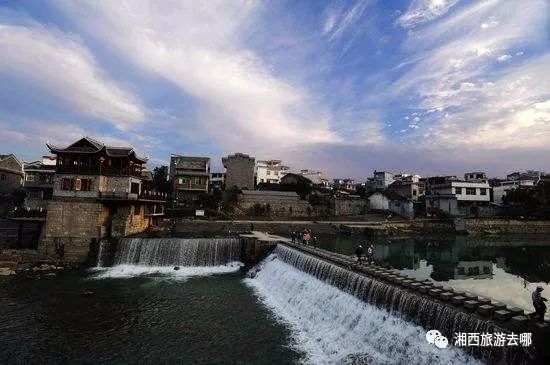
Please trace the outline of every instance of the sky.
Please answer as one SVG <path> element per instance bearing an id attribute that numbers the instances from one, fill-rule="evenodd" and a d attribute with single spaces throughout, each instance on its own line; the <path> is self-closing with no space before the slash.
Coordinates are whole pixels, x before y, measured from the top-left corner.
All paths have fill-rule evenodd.
<path id="1" fill-rule="evenodd" d="M 452 0 L 262 1 L 102 0 L 0 1 L 0 153 L 15 153 L 21 160 L 32 161 L 47 153 L 46 142 L 64 146 L 83 136 L 91 136 L 110 145 L 130 145 L 149 158 L 149 167 L 168 163 L 170 153 L 212 157 L 213 170 L 221 170 L 221 156 L 240 151 L 260 159 L 281 159 L 294 169 L 319 169 L 331 177 L 365 179 L 375 170 L 428 174 L 461 174 L 470 170 L 486 171 L 492 176 L 502 176 L 515 170 L 536 169 L 550 172 L 550 6 L 546 0 Z"/>

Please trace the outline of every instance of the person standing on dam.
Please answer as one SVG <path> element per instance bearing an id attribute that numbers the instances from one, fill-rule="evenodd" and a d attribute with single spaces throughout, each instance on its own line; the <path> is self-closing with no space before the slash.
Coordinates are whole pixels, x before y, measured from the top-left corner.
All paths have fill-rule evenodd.
<path id="1" fill-rule="evenodd" d="M 367 253 L 367 262 L 370 263 L 374 263 L 374 247 L 372 244 L 368 246 Z"/>
<path id="2" fill-rule="evenodd" d="M 362 259 L 364 254 L 364 251 L 362 245 L 358 245 L 355 251 L 356 257 L 357 255 L 358 263 L 362 263 Z"/>
<path id="3" fill-rule="evenodd" d="M 547 299 L 541 296 L 541 292 L 544 290 L 541 286 L 537 286 L 537 287 L 533 293 L 532 292 L 532 297 L 533 305 L 535 309 L 536 314 L 535 312 L 534 318 L 539 320 L 540 324 L 544 322 L 544 316 L 547 308 L 545 303 Z"/>

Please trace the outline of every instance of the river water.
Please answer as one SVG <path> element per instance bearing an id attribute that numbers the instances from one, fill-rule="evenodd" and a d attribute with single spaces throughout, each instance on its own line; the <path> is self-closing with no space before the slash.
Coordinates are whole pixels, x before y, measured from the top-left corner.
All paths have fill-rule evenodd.
<path id="1" fill-rule="evenodd" d="M 544 293 L 548 296 L 550 292 L 550 237 L 541 235 L 535 236 L 486 236 L 482 237 L 449 235 L 445 236 L 420 236 L 386 239 L 368 240 L 350 236 L 319 236 L 319 247 L 332 251 L 352 256 L 358 244 L 362 244 L 365 249 L 372 243 L 377 263 L 390 265 L 404 274 L 420 279 L 429 279 L 451 287 L 500 301 L 532 312 L 531 294 L 537 285 L 545 288 Z"/>
<path id="2" fill-rule="evenodd" d="M 299 363 L 326 364 L 338 363 L 401 364 L 474 364 L 479 361 L 457 348 L 452 347 L 442 350 L 426 342 L 424 329 L 403 319 L 400 315 L 373 306 L 345 291 L 339 289 L 318 275 L 312 275 L 283 259 L 284 253 L 278 251 L 263 262 L 260 271 L 253 277 L 246 277 L 239 262 L 235 262 L 237 247 L 232 239 L 213 240 L 205 243 L 198 240 L 171 239 L 143 241 L 127 239 L 117 248 L 113 267 L 100 267 L 87 271 L 38 280 L 0 277 L 0 363 L 167 363 L 221 363 L 272 364 Z M 379 242 L 376 247 L 379 261 L 404 256 L 391 262 L 400 269 L 433 276 L 434 260 L 416 253 L 423 245 L 417 242 L 397 243 L 395 256 L 383 250 L 385 243 Z M 355 248 L 355 240 L 325 237 L 320 244 L 333 250 L 348 253 Z M 421 260 L 427 260 L 424 271 Z M 413 255 L 409 255 L 411 243 Z"/>

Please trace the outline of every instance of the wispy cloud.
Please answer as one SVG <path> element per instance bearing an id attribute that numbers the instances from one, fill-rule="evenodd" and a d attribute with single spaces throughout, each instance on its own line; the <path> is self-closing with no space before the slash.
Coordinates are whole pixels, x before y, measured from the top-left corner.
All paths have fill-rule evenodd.
<path id="1" fill-rule="evenodd" d="M 330 40 L 334 40 L 340 37 L 358 21 L 361 17 L 370 3 L 372 1 L 366 0 L 358 0 L 351 6 L 345 10 L 341 4 L 334 5 L 327 9 L 327 15 L 324 23 L 323 34 L 328 35 Z"/>
<path id="2" fill-rule="evenodd" d="M 129 124 L 143 121 L 146 113 L 136 96 L 124 86 L 114 80 L 99 66 L 91 53 L 78 39 L 55 28 L 27 22 L 23 25 L 0 24 L 0 73 L 8 74 L 47 94 L 53 95 L 57 100 L 79 113 L 107 121 L 124 130 Z"/>
<path id="3" fill-rule="evenodd" d="M 546 26 L 545 6 L 544 1 L 515 2 L 502 2 L 492 1 L 466 7 L 443 21 L 434 23 L 418 34 L 411 34 L 406 47 L 411 50 L 420 48 L 425 56 L 393 84 L 392 90 L 398 95 L 414 96 L 418 107 L 425 112 L 437 111 L 428 118 L 433 122 L 431 128 L 416 133 L 428 145 L 481 147 L 486 148 L 540 148 L 544 137 L 550 132 L 550 121 L 545 103 L 549 98 L 547 86 L 550 82 L 547 71 L 548 56 L 544 54 L 535 55 L 530 61 L 507 65 L 503 63 L 513 58 L 509 54 L 521 47 L 544 39 Z M 490 18 L 493 27 L 478 27 Z"/>
<path id="4" fill-rule="evenodd" d="M 299 143 L 307 144 L 339 141 L 338 134 L 331 130 L 326 114 L 311 109 L 307 90 L 273 75 L 253 52 L 242 45 L 239 38 L 241 27 L 247 17 L 253 17 L 257 4 L 249 1 L 211 1 L 203 3 L 200 7 L 190 2 L 170 1 L 160 4 L 147 1 L 126 2 L 68 2 L 62 7 L 70 16 L 82 18 L 81 25 L 85 31 L 107 44 L 120 55 L 144 71 L 161 77 L 177 86 L 184 95 L 192 96 L 197 102 L 201 130 L 226 148 L 234 148 L 245 144 L 250 148 L 283 147 Z M 183 134 L 188 124 L 182 120 L 179 125 Z"/>
<path id="5" fill-rule="evenodd" d="M 449 9 L 455 5 L 459 0 L 413 0 L 407 11 L 398 18 L 398 23 L 405 28 L 411 28 L 440 17 L 449 11 Z"/>

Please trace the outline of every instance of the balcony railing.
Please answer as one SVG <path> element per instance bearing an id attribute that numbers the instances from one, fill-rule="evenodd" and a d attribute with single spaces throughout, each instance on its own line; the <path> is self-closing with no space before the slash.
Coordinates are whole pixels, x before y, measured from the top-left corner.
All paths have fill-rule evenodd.
<path id="1" fill-rule="evenodd" d="M 166 201 L 167 195 L 162 193 L 147 191 L 145 191 L 140 194 L 136 193 L 120 192 L 99 192 L 99 199 L 118 200 L 145 200 L 162 201 Z"/>
<path id="2" fill-rule="evenodd" d="M 67 166 L 61 165 L 56 167 L 56 173 L 61 174 L 88 175 L 120 176 L 128 176 L 141 177 L 141 171 L 138 169 L 127 167 L 129 168 L 112 168 L 104 167 L 100 168 L 96 166 Z"/>

